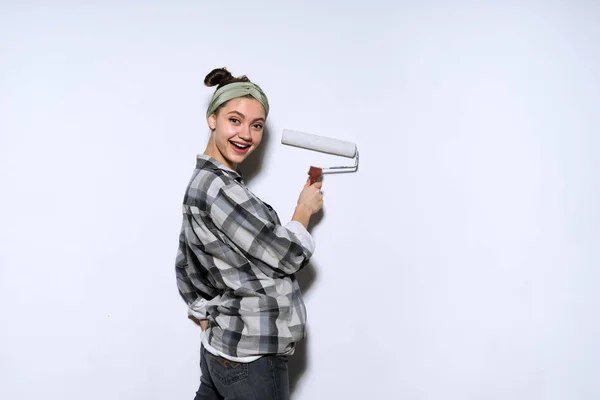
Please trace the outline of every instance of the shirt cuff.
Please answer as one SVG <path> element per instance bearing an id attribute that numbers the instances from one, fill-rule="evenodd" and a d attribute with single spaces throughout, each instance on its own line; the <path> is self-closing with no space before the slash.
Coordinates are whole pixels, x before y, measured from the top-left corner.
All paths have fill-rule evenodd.
<path id="1" fill-rule="evenodd" d="M 188 312 L 188 314 L 199 320 L 206 319 L 206 306 L 208 302 L 207 300 L 201 297 L 189 305 Z"/>
<path id="2" fill-rule="evenodd" d="M 284 226 L 289 230 L 298 238 L 303 247 L 305 247 L 312 255 L 315 250 L 315 243 L 313 237 L 301 223 L 297 221 L 290 221 Z"/>

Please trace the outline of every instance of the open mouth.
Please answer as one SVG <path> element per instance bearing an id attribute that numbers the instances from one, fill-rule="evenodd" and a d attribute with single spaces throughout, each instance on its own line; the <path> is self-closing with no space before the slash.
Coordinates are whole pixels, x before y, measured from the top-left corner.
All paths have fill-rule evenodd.
<path id="1" fill-rule="evenodd" d="M 236 142 L 230 141 L 231 144 L 234 150 L 239 153 L 246 153 L 249 149 L 252 146 L 248 144 L 244 144 Z"/>

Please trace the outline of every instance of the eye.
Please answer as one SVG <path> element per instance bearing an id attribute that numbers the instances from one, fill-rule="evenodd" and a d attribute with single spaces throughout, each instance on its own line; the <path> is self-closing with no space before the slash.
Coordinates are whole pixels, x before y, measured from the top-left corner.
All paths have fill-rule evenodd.
<path id="1" fill-rule="evenodd" d="M 257 129 L 262 129 L 263 127 L 263 125 L 259 123 L 255 124 L 252 126 Z"/>
<path id="2" fill-rule="evenodd" d="M 229 120 L 234 123 L 238 123 L 240 122 L 239 119 L 233 117 L 232 116 Z"/>

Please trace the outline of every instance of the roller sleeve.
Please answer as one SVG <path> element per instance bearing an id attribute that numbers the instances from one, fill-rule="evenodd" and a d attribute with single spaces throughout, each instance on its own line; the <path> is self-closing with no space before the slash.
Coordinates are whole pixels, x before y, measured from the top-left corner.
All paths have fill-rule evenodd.
<path id="1" fill-rule="evenodd" d="M 356 155 L 357 147 L 355 143 L 340 140 L 316 135 L 290 130 L 285 129 L 283 132 L 281 143 L 284 144 L 312 150 L 330 154 L 352 158 Z"/>

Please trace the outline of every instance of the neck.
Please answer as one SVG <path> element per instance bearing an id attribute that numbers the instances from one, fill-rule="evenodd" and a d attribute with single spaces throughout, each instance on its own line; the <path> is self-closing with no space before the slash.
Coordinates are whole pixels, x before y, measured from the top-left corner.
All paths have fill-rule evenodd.
<path id="1" fill-rule="evenodd" d="M 212 134 L 204 152 L 204 155 L 207 155 L 213 158 L 229 168 L 235 171 L 237 170 L 237 165 L 227 161 L 218 149 L 214 142 Z"/>

